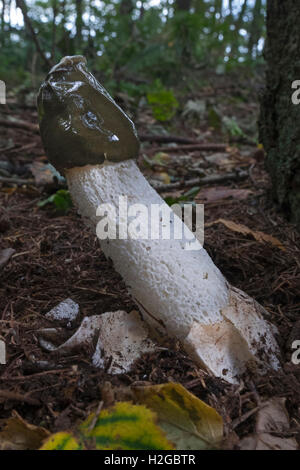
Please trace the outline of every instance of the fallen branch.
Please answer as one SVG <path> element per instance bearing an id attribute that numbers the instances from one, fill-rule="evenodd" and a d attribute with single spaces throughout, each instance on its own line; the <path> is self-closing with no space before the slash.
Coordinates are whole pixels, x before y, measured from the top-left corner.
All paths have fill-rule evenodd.
<path id="1" fill-rule="evenodd" d="M 39 400 L 16 392 L 13 392 L 5 390 L 0 390 L 0 402 L 4 400 L 3 399 L 11 401 L 17 401 L 22 403 L 26 403 L 33 406 L 40 406 L 41 404 Z"/>
<path id="2" fill-rule="evenodd" d="M 62 368 L 60 369 L 48 370 L 28 375 L 18 376 L 10 376 L 4 375 L 0 377 L 0 381 L 24 381 L 31 380 L 34 378 L 44 376 L 50 374 L 59 374 L 67 372 L 73 372 L 71 368 Z"/>
<path id="3" fill-rule="evenodd" d="M 0 119 L 0 126 L 11 128 L 18 128 L 28 130 L 30 131 L 38 134 L 39 132 L 39 127 L 37 124 L 33 124 L 25 121 L 17 120 L 13 120 L 15 121 Z"/>
<path id="4" fill-rule="evenodd" d="M 228 151 L 229 145 L 225 144 L 202 143 L 202 144 L 198 143 L 196 144 L 192 144 L 176 146 L 172 147 L 166 146 L 159 147 L 148 149 L 143 151 L 149 153 L 167 152 L 190 151 L 198 150 L 203 151 L 209 151 L 224 152 Z"/>
<path id="5" fill-rule="evenodd" d="M 22 152 L 30 150 L 37 146 L 37 142 L 31 142 L 33 143 L 26 144 L 22 146 L 18 147 L 14 145 L 13 147 L 6 149 L 6 152 L 9 153 L 13 152 L 14 153 L 22 153 Z"/>
<path id="6" fill-rule="evenodd" d="M 26 184 L 35 184 L 35 183 L 34 179 L 25 179 L 14 177 L 4 177 L 0 176 L 0 183 L 5 183 L 21 185 Z"/>
<path id="7" fill-rule="evenodd" d="M 139 134 L 139 140 L 142 142 L 148 141 L 151 142 L 166 143 L 170 143 L 175 142 L 173 143 L 190 144 L 196 145 L 200 144 L 200 142 L 194 139 L 172 135 L 160 136 L 162 135 L 157 135 Z"/>
<path id="8" fill-rule="evenodd" d="M 230 138 L 230 142 L 235 143 L 237 143 L 245 145 L 257 147 L 257 142 L 253 139 L 249 138 L 246 136 L 244 136 L 239 137 L 234 137 Z"/>
<path id="9" fill-rule="evenodd" d="M 245 171 L 234 173 L 227 173 L 219 175 L 210 175 L 205 177 L 201 177 L 195 178 L 188 180 L 184 180 L 168 184 L 160 184 L 162 183 L 156 184 L 151 181 L 151 185 L 155 188 L 157 192 L 164 192 L 182 188 L 190 187 L 200 185 L 220 183 L 228 181 L 239 181 L 248 177 L 248 173 Z"/>

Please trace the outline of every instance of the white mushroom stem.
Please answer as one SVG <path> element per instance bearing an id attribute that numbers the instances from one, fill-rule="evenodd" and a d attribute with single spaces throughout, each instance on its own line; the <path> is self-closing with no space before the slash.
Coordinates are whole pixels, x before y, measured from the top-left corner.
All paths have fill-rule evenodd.
<path id="1" fill-rule="evenodd" d="M 261 315 L 267 313 L 260 305 L 244 293 L 230 286 L 219 270 L 214 264 L 204 248 L 197 250 L 185 250 L 186 240 L 168 239 L 136 239 L 132 237 L 129 229 L 128 237 L 124 239 L 119 238 L 99 241 L 106 257 L 111 258 L 115 268 L 121 275 L 147 323 L 156 331 L 178 338 L 195 360 L 215 375 L 231 382 L 244 371 L 248 362 L 256 363 L 259 369 L 264 372 L 269 368 L 279 368 L 278 349 L 271 326 Z M 99 205 L 105 203 L 111 204 L 118 211 L 120 196 L 127 196 L 128 206 L 135 204 L 144 204 L 149 210 L 152 204 L 166 205 L 165 210 L 170 210 L 159 195 L 148 183 L 133 160 L 128 160 L 118 163 L 107 163 L 103 165 L 78 167 L 65 171 L 71 195 L 80 213 L 95 231 L 99 218 L 96 214 Z M 117 228 L 122 221 L 117 217 Z"/>

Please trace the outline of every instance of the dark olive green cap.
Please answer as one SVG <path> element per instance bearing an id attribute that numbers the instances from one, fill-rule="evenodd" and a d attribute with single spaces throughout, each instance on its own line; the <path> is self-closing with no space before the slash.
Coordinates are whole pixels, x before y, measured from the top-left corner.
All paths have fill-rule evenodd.
<path id="1" fill-rule="evenodd" d="M 63 174 L 65 169 L 79 166 L 101 164 L 106 160 L 117 162 L 137 157 L 139 149 L 139 140 L 133 123 L 91 73 L 87 70 L 85 57 L 80 56 L 69 56 L 64 58 L 52 68 L 40 88 L 37 101 L 39 118 L 40 132 L 47 156 L 52 165 Z"/>

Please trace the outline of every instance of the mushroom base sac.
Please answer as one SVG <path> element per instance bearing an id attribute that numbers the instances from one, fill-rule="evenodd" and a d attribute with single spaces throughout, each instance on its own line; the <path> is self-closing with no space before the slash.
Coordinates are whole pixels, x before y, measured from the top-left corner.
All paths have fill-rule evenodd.
<path id="1" fill-rule="evenodd" d="M 113 261 L 115 269 L 120 273 L 128 289 L 153 332 L 178 338 L 195 360 L 215 375 L 231 382 L 246 369 L 248 362 L 255 363 L 259 371 L 264 372 L 270 368 L 279 368 L 278 348 L 273 335 L 274 329 L 263 317 L 268 314 L 259 304 L 242 292 L 231 287 L 209 256 L 190 231 L 185 228 L 185 238 L 179 239 L 151 239 L 151 218 L 140 225 L 148 236 L 141 239 L 136 237 L 130 227 L 132 219 L 127 219 L 127 238 L 124 237 L 124 221 L 119 212 L 120 197 L 127 198 L 127 214 L 130 214 L 130 207 L 136 204 L 141 204 L 151 213 L 152 205 L 159 205 L 166 213 L 170 213 L 170 224 L 183 224 L 146 180 L 133 160 L 128 160 L 118 163 L 106 163 L 102 165 L 78 167 L 66 171 L 66 175 L 70 192 L 74 202 L 85 221 L 94 231 L 100 219 L 96 212 L 101 204 L 108 204 L 115 209 L 116 236 L 100 240 L 105 256 Z M 186 250 L 187 243 L 191 243 L 191 237 L 199 249 L 195 250 Z M 141 208 L 138 221 L 143 223 L 144 212 Z M 119 235 L 119 229 L 123 236 L 123 240 Z"/>

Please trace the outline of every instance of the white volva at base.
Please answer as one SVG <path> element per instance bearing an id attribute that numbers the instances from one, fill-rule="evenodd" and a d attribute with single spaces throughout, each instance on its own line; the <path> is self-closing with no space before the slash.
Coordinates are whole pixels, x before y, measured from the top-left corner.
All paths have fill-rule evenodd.
<path id="1" fill-rule="evenodd" d="M 268 314 L 259 304 L 242 292 L 230 286 L 204 249 L 190 251 L 185 249 L 186 240 L 134 239 L 129 235 L 127 239 L 118 239 L 101 240 L 101 246 L 106 256 L 112 259 L 115 269 L 120 273 L 146 321 L 154 331 L 178 338 L 196 361 L 207 368 L 213 374 L 231 382 L 244 371 L 247 362 L 256 363 L 258 368 L 263 372 L 270 368 L 278 368 L 278 348 L 273 335 L 272 326 L 263 319 L 262 313 Z M 103 165 L 79 167 L 68 170 L 66 175 L 71 195 L 80 213 L 90 227 L 95 230 L 100 218 L 95 214 L 99 205 L 105 203 L 112 204 L 117 210 L 120 196 L 127 196 L 128 204 L 143 204 L 150 209 L 151 204 L 164 204 L 167 210 L 171 210 L 144 177 L 133 160 L 127 160 L 119 163 L 107 163 Z M 178 217 L 172 213 L 173 220 Z"/>

